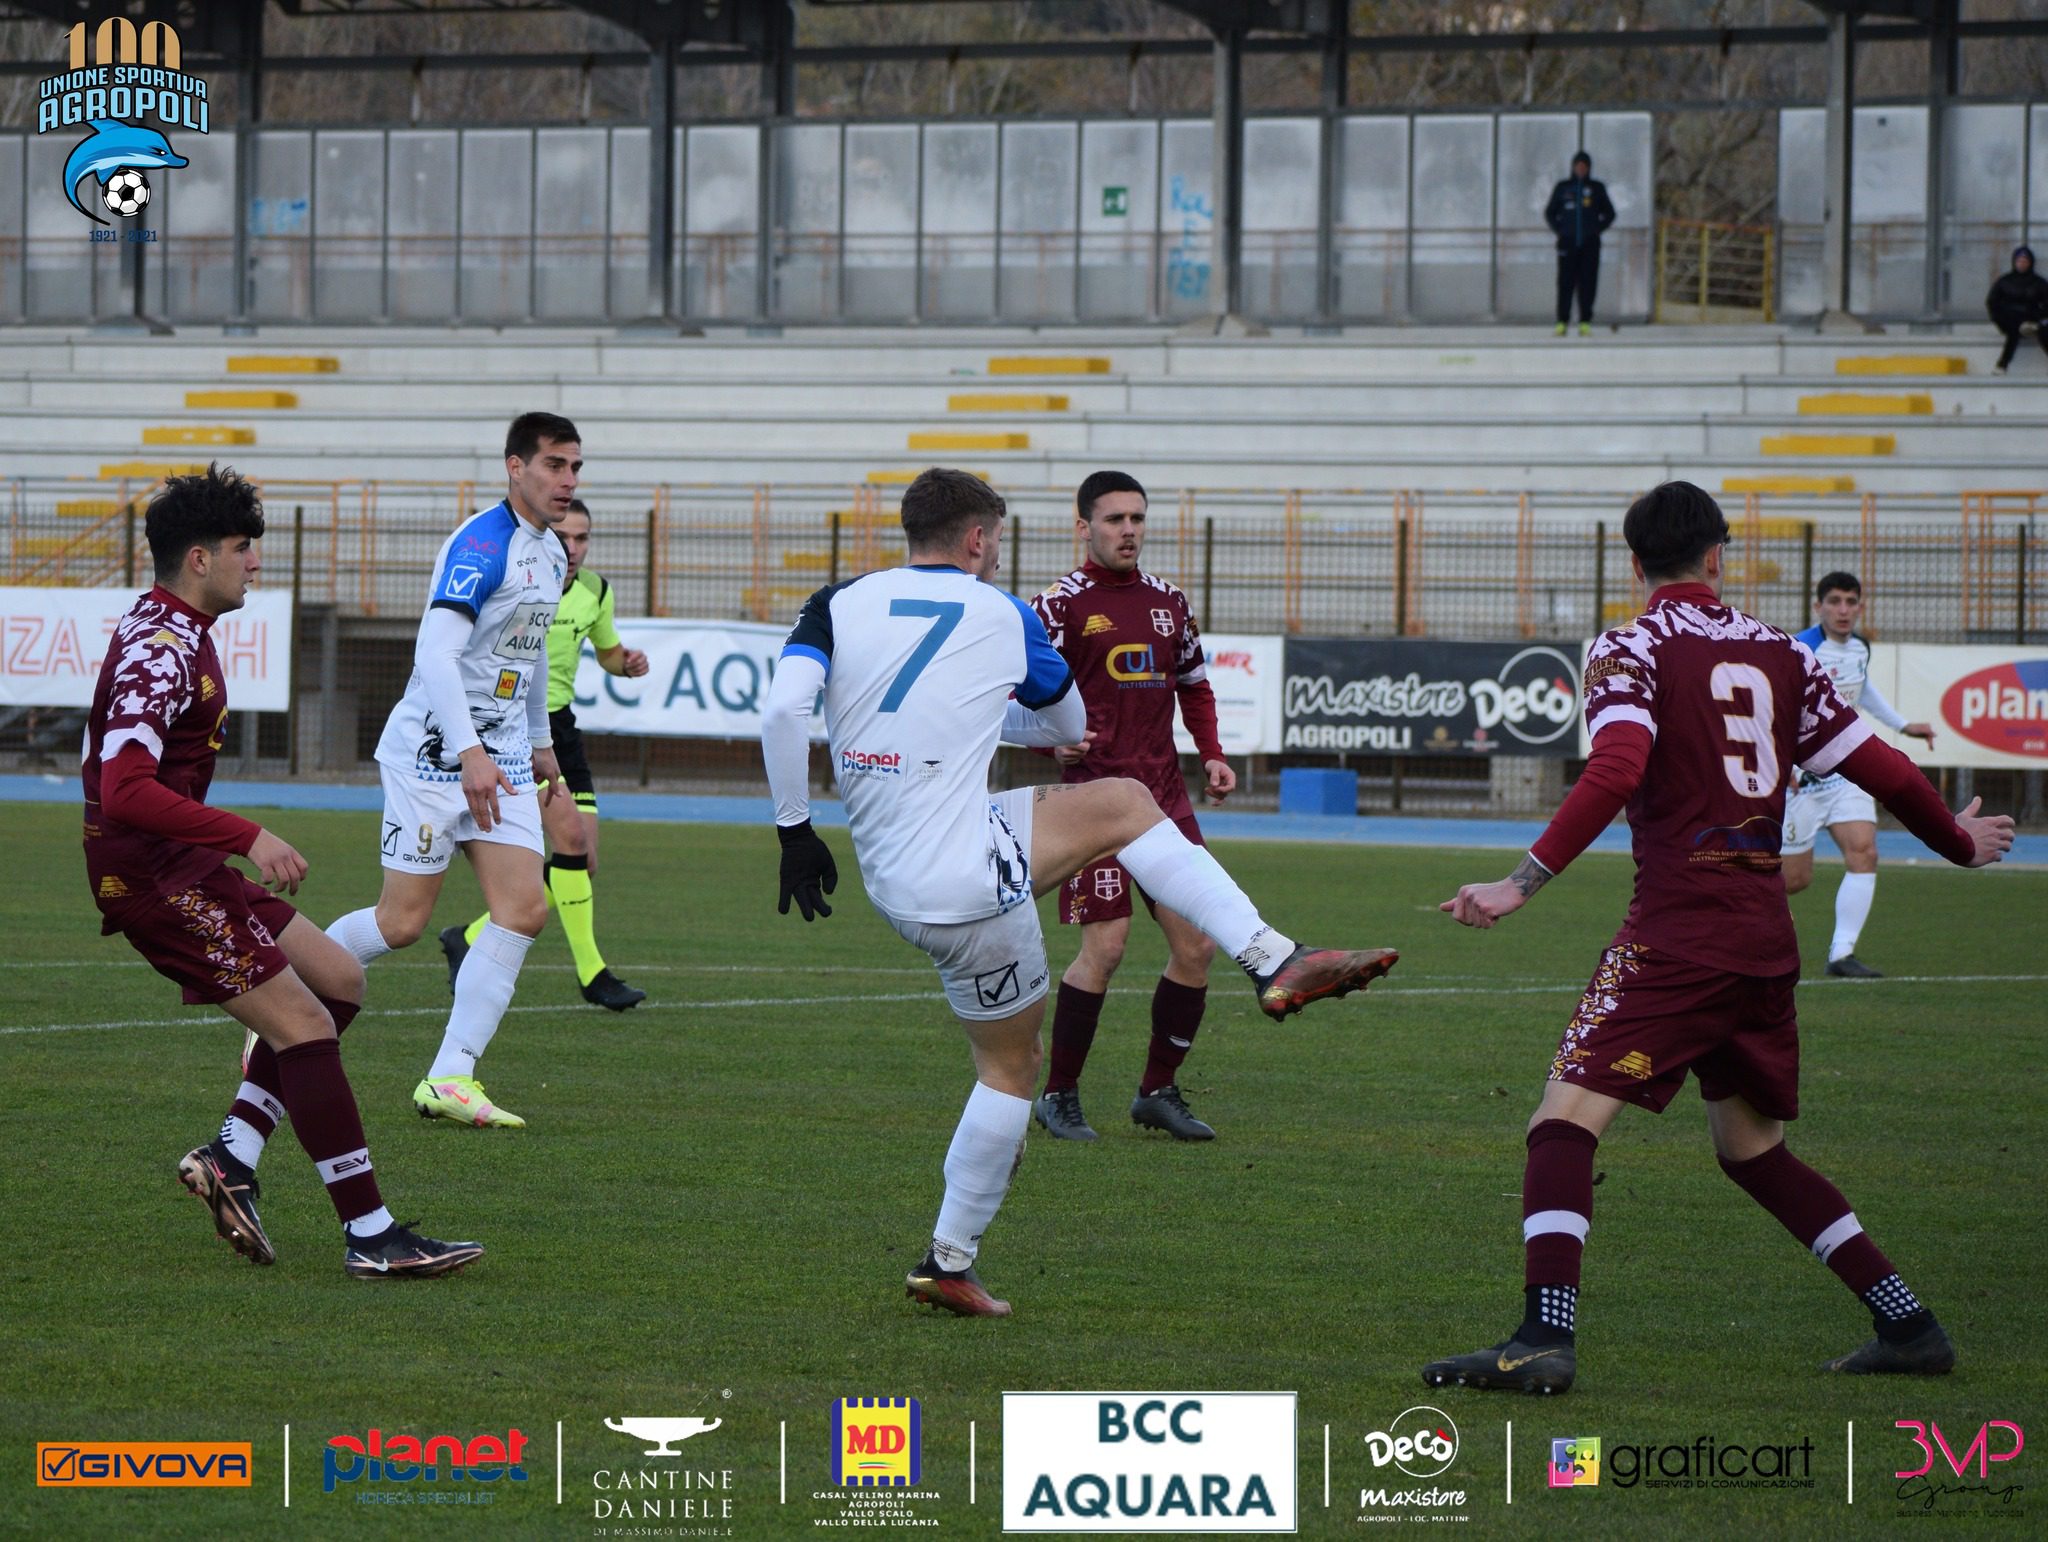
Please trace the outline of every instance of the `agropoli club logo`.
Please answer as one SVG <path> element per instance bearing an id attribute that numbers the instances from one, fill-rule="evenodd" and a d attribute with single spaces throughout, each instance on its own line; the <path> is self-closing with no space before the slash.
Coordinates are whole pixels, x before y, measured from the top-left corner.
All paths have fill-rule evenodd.
<path id="1" fill-rule="evenodd" d="M 62 175 L 64 196 L 79 213 L 100 226 L 110 224 L 79 198 L 78 187 L 90 177 L 97 183 L 96 200 L 111 214 L 132 218 L 151 200 L 148 172 L 184 167 L 190 162 L 173 150 L 164 129 L 209 133 L 209 105 L 205 81 L 182 70 L 182 45 L 176 28 L 155 20 L 138 26 L 127 17 L 111 17 L 91 29 L 83 21 L 67 29 L 68 68 L 38 83 L 37 135 L 88 130 L 66 157 Z"/>

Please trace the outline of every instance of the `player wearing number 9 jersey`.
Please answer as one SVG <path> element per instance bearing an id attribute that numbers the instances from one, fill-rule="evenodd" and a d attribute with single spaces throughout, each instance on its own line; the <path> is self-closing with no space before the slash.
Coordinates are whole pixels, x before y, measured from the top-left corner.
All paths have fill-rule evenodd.
<path id="1" fill-rule="evenodd" d="M 1959 866 L 1986 866 L 2011 846 L 2012 820 L 1950 814 L 1912 762 L 1874 738 L 1811 653 L 1784 633 L 1719 601 L 1727 523 L 1711 496 L 1689 483 L 1667 483 L 1635 502 L 1623 525 L 1639 577 L 1654 590 L 1641 617 L 1595 641 L 1585 672 L 1585 707 L 1593 754 L 1578 784 L 1514 875 L 1489 885 L 1468 885 L 1441 907 L 1464 924 L 1490 928 L 1572 861 L 1625 805 L 1637 869 L 1632 905 L 1565 1030 L 1528 1135 L 1524 1190 L 1525 1319 L 1505 1343 L 1426 1365 L 1425 1383 L 1556 1393 L 1573 1383 L 1576 1297 L 1599 1137 L 1627 1102 L 1661 1112 L 1691 1072 L 1698 1077 L 1720 1166 L 1816 1255 L 1870 1308 L 1878 1337 L 1825 1369 L 1939 1375 L 1954 1365 L 1954 1346 L 1861 1227 L 1839 1190 L 1785 1148 L 1784 1123 L 1798 1116 L 1797 947 L 1779 865 L 1786 767 L 1841 774 L 1870 791 L 1928 845 Z"/>

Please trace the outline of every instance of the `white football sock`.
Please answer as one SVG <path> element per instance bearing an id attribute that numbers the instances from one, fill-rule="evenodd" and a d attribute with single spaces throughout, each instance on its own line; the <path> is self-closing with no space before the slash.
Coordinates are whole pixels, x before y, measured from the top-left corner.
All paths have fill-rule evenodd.
<path id="1" fill-rule="evenodd" d="M 345 914 L 326 927 L 326 935 L 352 954 L 361 965 L 366 966 L 393 950 L 377 926 L 375 907 L 369 907 Z"/>
<path id="2" fill-rule="evenodd" d="M 1861 931 L 1867 920 L 1874 901 L 1875 873 L 1846 873 L 1840 882 L 1835 901 L 1835 930 L 1831 941 L 1828 958 L 1831 963 L 1853 953 Z"/>
<path id="3" fill-rule="evenodd" d="M 221 1143 L 234 1158 L 252 1171 L 259 1165 L 267 1139 L 252 1126 L 237 1116 L 230 1114 L 224 1121 L 220 1134 Z"/>
<path id="4" fill-rule="evenodd" d="M 518 973 L 533 939 L 488 922 L 468 953 L 455 982 L 454 1003 L 438 1055 L 428 1073 L 428 1079 L 458 1075 L 474 1075 L 476 1064 L 492 1039 L 512 999 Z"/>
<path id="5" fill-rule="evenodd" d="M 1181 915 L 1216 942 L 1218 947 L 1255 978 L 1276 968 L 1295 949 L 1295 942 L 1263 923 L 1254 905 L 1207 850 L 1189 841 L 1170 819 L 1163 819 L 1116 853 L 1118 860 L 1152 899 Z"/>
<path id="6" fill-rule="evenodd" d="M 977 1082 L 969 1097 L 945 1159 L 946 1192 L 934 1231 L 932 1251 L 941 1268 L 957 1271 L 971 1266 L 984 1232 L 1000 1206 L 1018 1161 L 1029 1123 L 1031 1102 Z"/>
<path id="7" fill-rule="evenodd" d="M 388 1208 L 380 1205 L 377 1209 L 363 1216 L 351 1219 L 344 1224 L 345 1237 L 352 1241 L 368 1240 L 389 1229 L 396 1224 Z"/>

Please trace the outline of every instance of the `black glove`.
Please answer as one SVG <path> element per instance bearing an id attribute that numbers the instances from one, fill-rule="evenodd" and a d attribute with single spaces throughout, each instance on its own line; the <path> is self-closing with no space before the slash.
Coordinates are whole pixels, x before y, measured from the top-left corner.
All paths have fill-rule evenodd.
<path id="1" fill-rule="evenodd" d="M 807 820 L 792 826 L 777 826 L 781 848 L 779 914 L 788 915 L 792 898 L 796 900 L 803 919 L 808 923 L 815 915 L 829 916 L 833 911 L 822 896 L 835 891 L 837 880 L 836 863 L 830 849 Z"/>

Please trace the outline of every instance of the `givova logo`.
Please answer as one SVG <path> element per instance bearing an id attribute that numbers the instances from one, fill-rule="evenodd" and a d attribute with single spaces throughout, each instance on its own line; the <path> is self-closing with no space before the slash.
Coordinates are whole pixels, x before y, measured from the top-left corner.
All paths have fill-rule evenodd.
<path id="1" fill-rule="evenodd" d="M 1003 1520 L 1005 1532 L 1291 1532 L 1297 1529 L 1296 1394 L 1287 1393 L 1209 1392 L 1004 1393 Z"/>
<path id="2" fill-rule="evenodd" d="M 247 1487 L 251 1485 L 251 1443 L 165 1442 L 101 1442 L 37 1442 L 36 1477 L 38 1487 Z"/>
<path id="3" fill-rule="evenodd" d="M 833 1457 L 832 1482 L 841 1487 L 916 1486 L 921 1480 L 921 1404 L 914 1398 L 840 1398 L 832 1404 Z"/>

